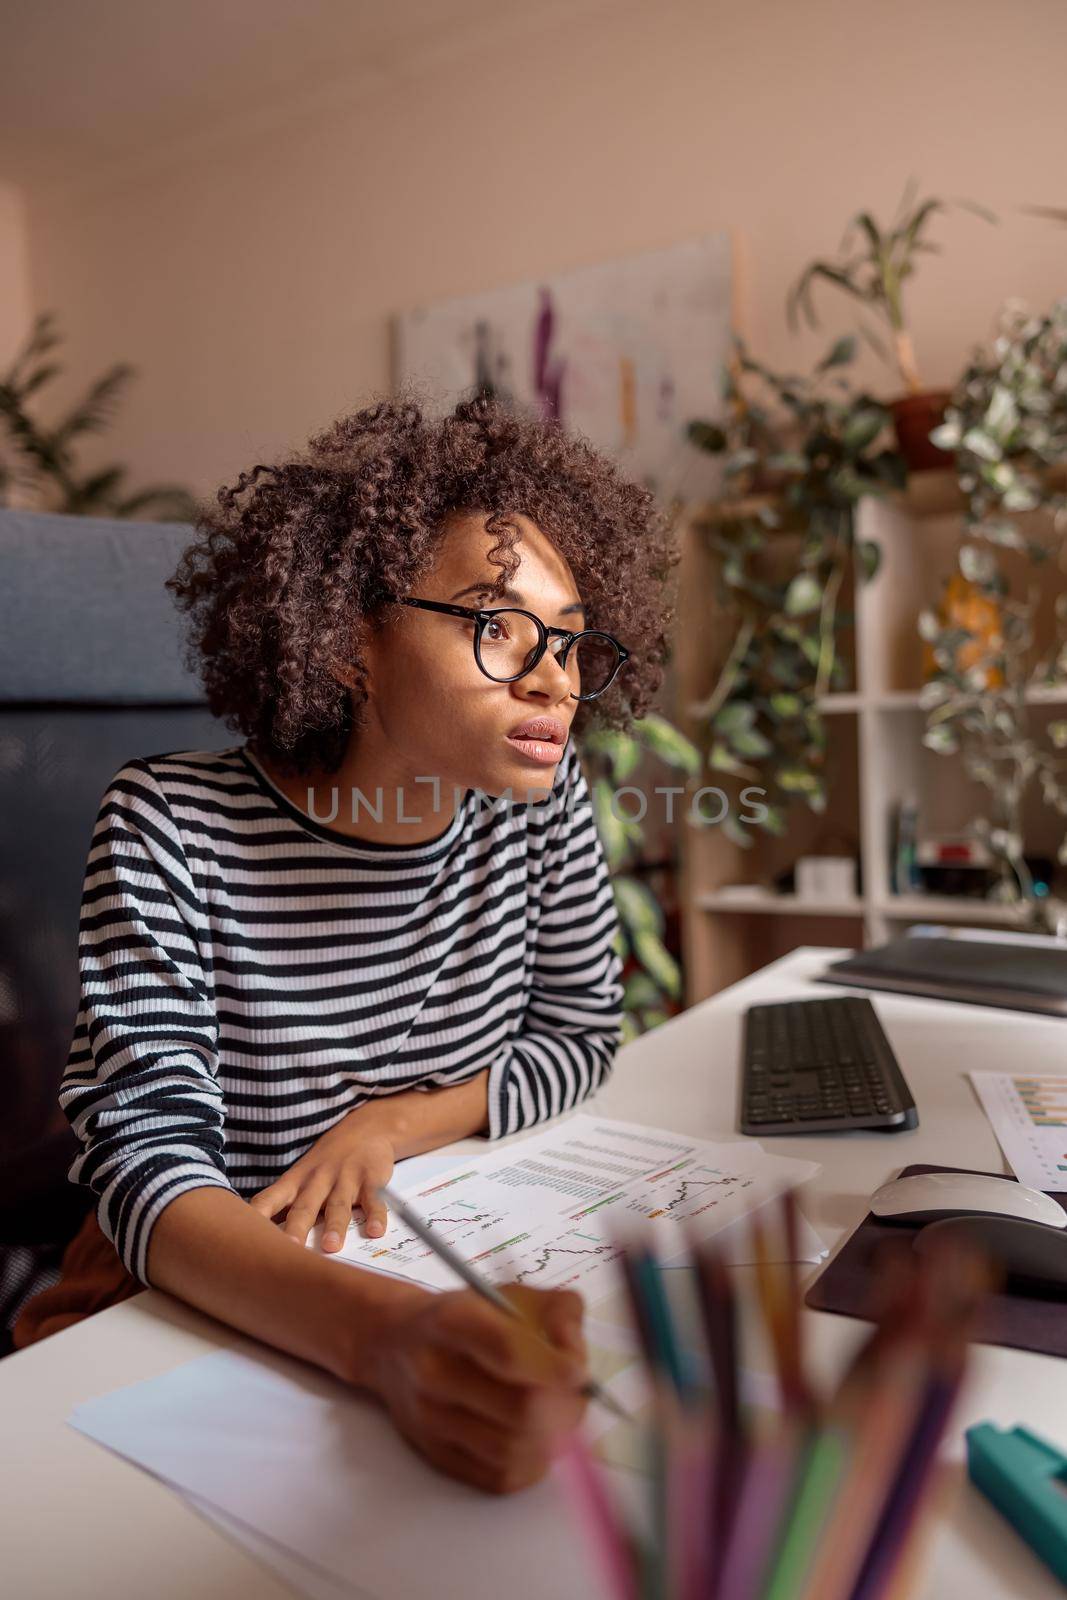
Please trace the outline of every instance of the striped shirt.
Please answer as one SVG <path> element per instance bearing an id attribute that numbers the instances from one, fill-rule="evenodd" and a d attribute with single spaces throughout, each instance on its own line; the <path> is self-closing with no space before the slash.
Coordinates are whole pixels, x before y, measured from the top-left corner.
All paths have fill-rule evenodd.
<path id="1" fill-rule="evenodd" d="M 467 790 L 447 831 L 424 844 L 389 846 L 354 840 L 302 811 L 273 784 L 246 745 L 215 752 L 180 751 L 133 759 L 117 772 L 103 795 L 88 856 L 80 919 L 80 1006 L 59 1099 L 83 1147 L 69 1174 L 95 1191 L 99 1222 L 129 1271 L 144 1282 L 151 1227 L 169 1202 L 190 1189 L 216 1185 L 249 1197 L 283 1173 L 330 1127 L 369 1098 L 418 1087 L 459 1084 L 488 1067 L 488 1137 L 493 1140 L 565 1111 L 593 1092 L 609 1073 L 620 1035 L 622 994 L 612 891 L 582 771 L 569 742 L 547 798 L 525 805 Z"/>

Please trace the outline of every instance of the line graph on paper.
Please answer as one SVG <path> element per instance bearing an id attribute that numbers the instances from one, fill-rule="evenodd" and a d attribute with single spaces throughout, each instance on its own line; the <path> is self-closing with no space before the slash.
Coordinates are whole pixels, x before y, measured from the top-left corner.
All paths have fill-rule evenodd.
<path id="1" fill-rule="evenodd" d="M 757 1180 L 753 1172 L 735 1171 L 685 1157 L 662 1170 L 645 1175 L 625 1192 L 614 1195 L 571 1215 L 578 1220 L 598 1214 L 598 1221 L 634 1226 L 641 1218 L 660 1227 L 685 1223 L 705 1216 L 723 1204 L 736 1216 L 736 1202 Z"/>
<path id="2" fill-rule="evenodd" d="M 477 1251 L 487 1236 L 500 1229 L 507 1221 L 499 1206 L 479 1205 L 476 1201 L 443 1197 L 436 1206 L 420 1209 L 420 1213 L 435 1233 L 466 1257 Z M 392 1221 L 383 1240 L 361 1240 L 367 1264 L 392 1271 L 412 1268 L 418 1270 L 422 1265 L 436 1260 L 433 1251 L 409 1229 Z"/>
<path id="3" fill-rule="evenodd" d="M 675 1258 L 686 1248 L 689 1234 L 711 1235 L 762 1203 L 778 1187 L 812 1173 L 812 1164 L 768 1156 L 756 1145 L 733 1141 L 718 1143 L 578 1114 L 503 1148 L 475 1158 L 423 1187 L 404 1190 L 404 1197 L 439 1236 L 491 1282 L 516 1282 L 534 1287 L 576 1287 L 591 1304 L 617 1290 L 616 1260 L 621 1240 L 639 1229 L 648 1229 L 664 1260 Z M 351 1228 L 338 1259 L 408 1278 L 440 1291 L 457 1287 L 457 1274 L 392 1216 L 385 1235 L 372 1241 Z"/>

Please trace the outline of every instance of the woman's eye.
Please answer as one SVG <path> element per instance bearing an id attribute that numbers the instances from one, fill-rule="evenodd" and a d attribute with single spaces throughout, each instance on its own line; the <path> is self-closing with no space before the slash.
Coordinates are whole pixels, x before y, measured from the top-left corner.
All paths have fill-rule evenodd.
<path id="1" fill-rule="evenodd" d="M 493 618 L 486 624 L 485 635 L 491 642 L 500 642 L 508 637 L 506 625 L 499 619 Z"/>

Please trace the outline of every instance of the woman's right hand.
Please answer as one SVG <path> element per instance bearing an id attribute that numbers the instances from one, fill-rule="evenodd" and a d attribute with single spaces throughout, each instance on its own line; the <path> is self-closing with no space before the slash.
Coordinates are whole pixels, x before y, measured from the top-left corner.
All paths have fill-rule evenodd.
<path id="1" fill-rule="evenodd" d="M 533 1326 L 509 1317 L 470 1289 L 403 1299 L 384 1323 L 370 1369 L 357 1378 L 381 1397 L 401 1434 L 434 1466 L 489 1493 L 509 1493 L 542 1479 L 562 1438 L 579 1425 L 587 1401 L 579 1390 L 586 1379 L 581 1296 L 566 1290 L 534 1290 L 512 1285 L 503 1290 Z"/>

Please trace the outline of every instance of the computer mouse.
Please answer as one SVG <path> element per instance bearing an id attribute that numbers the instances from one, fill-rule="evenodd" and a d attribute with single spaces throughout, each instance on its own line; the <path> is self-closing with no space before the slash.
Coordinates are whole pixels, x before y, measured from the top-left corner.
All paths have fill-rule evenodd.
<path id="1" fill-rule="evenodd" d="M 945 1217 L 972 1214 L 1015 1217 L 1059 1229 L 1067 1228 L 1067 1214 L 1050 1196 L 1012 1181 L 989 1175 L 960 1172 L 937 1172 L 902 1177 L 881 1186 L 870 1199 L 870 1211 L 882 1220 L 916 1223 L 937 1221 Z"/>
<path id="2" fill-rule="evenodd" d="M 913 1248 L 921 1254 L 937 1249 L 942 1243 L 951 1242 L 974 1246 L 988 1256 L 1003 1273 L 1008 1287 L 1017 1287 L 1030 1293 L 1059 1298 L 1067 1297 L 1067 1237 L 1063 1230 L 1015 1217 L 970 1215 L 943 1219 L 920 1229 L 913 1242 Z"/>

